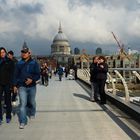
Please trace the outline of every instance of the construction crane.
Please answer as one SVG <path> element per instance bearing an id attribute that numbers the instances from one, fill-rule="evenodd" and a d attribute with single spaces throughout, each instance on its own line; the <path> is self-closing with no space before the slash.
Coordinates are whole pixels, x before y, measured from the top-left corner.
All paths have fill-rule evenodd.
<path id="1" fill-rule="evenodd" d="M 123 55 L 124 56 L 130 61 L 130 57 L 128 55 L 125 51 L 124 48 L 124 44 L 120 44 L 120 43 L 117 38 L 113 32 L 111 32 L 114 38 L 117 43 L 118 46 L 120 50 L 120 55 L 121 59 Z"/>

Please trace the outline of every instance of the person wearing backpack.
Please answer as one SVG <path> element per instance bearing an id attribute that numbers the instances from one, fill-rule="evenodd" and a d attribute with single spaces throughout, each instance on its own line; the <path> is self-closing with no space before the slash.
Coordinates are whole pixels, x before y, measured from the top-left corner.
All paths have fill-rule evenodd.
<path id="1" fill-rule="evenodd" d="M 59 81 L 62 81 L 63 71 L 63 69 L 61 65 L 60 65 L 57 71 L 57 72 L 59 76 Z"/>

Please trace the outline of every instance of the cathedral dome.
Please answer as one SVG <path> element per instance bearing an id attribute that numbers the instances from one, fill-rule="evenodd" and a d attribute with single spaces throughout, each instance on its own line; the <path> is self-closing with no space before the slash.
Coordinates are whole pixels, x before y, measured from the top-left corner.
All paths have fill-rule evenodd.
<path id="1" fill-rule="evenodd" d="M 68 42 L 68 40 L 66 36 L 63 32 L 61 26 L 61 24 L 59 28 L 58 34 L 54 37 L 53 42 L 60 41 L 64 41 Z"/>
<path id="2" fill-rule="evenodd" d="M 58 33 L 56 35 L 53 40 L 53 42 L 51 46 L 51 55 L 55 56 L 57 60 L 58 58 L 59 60 L 58 59 L 59 63 L 61 60 L 61 62 L 65 61 L 68 62 L 68 58 L 70 54 L 70 45 L 68 40 L 66 36 L 63 32 L 61 26 L 61 25 L 60 23 Z"/>

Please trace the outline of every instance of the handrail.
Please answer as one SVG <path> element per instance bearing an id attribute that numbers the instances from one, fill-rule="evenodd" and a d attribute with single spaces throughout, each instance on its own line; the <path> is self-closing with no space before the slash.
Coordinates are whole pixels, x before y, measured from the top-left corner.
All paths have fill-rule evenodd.
<path id="1" fill-rule="evenodd" d="M 109 70 L 118 70 L 131 71 L 140 71 L 140 68 L 109 68 Z"/>
<path id="2" fill-rule="evenodd" d="M 113 95 L 116 95 L 116 88 L 112 77 L 108 72 L 107 75 L 111 81 L 113 89 Z"/>
<path id="3" fill-rule="evenodd" d="M 140 74 L 138 72 L 134 71 L 131 72 L 140 80 Z"/>
<path id="4" fill-rule="evenodd" d="M 127 102 L 131 101 L 130 100 L 129 94 L 128 87 L 125 80 L 122 76 L 118 71 L 119 70 L 114 70 L 114 71 L 121 79 L 125 89 L 125 101 Z"/>
<path id="5" fill-rule="evenodd" d="M 130 95 L 127 84 L 124 77 L 121 75 L 119 71 L 132 71 L 132 72 L 140 81 L 140 74 L 137 72 L 135 71 L 140 71 L 140 68 L 129 68 L 131 69 L 127 68 L 109 68 L 109 71 L 113 72 L 117 73 L 116 74 L 120 79 L 124 87 L 125 91 L 125 102 L 130 102 L 130 97 L 129 93 Z M 82 79 L 83 80 L 88 83 L 90 83 L 90 74 L 89 69 L 78 69 L 78 78 Z M 112 85 L 112 90 L 113 88 L 112 92 L 115 97 L 116 95 L 116 87 L 114 81 L 114 77 L 113 79 L 111 75 L 108 71 L 107 75 L 110 80 Z"/>

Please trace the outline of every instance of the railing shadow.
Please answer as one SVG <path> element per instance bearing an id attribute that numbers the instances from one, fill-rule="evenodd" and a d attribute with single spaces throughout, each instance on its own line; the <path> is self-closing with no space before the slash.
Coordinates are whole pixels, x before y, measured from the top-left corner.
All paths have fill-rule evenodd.
<path id="1" fill-rule="evenodd" d="M 69 113 L 74 112 L 76 113 L 77 111 L 77 113 L 82 112 L 92 112 L 101 111 L 105 111 L 102 109 L 61 109 L 59 110 L 37 110 L 38 113 L 60 113 L 65 112 Z"/>
<path id="2" fill-rule="evenodd" d="M 116 115 L 104 105 L 100 105 L 98 102 L 98 104 L 102 109 L 102 110 L 106 112 L 111 119 L 124 131 L 132 140 L 139 140 L 140 138 L 134 131 L 130 128 L 121 120 L 120 120 L 118 116 Z M 78 84 L 85 90 L 88 95 L 92 94 L 91 93 L 91 90 L 89 86 L 86 86 L 82 83 L 77 81 Z M 88 99 L 90 98 L 84 95 L 79 94 L 75 94 L 75 96 L 86 99 L 90 100 Z M 123 117 L 122 115 L 121 117 Z M 130 117 L 129 119 L 131 119 Z"/>
<path id="3" fill-rule="evenodd" d="M 132 129 L 127 126 L 124 122 L 119 119 L 120 117 L 118 116 L 116 115 L 104 105 L 100 105 L 101 107 L 108 115 L 122 130 L 133 140 L 139 140 L 140 138 Z M 125 116 L 123 117 L 122 115 L 121 117 L 125 118 L 127 117 Z M 130 117 L 129 119 L 131 119 Z"/>
<path id="4" fill-rule="evenodd" d="M 84 99 L 84 100 L 88 100 L 89 102 L 90 98 L 89 97 L 82 94 L 73 93 L 74 96 Z"/>

